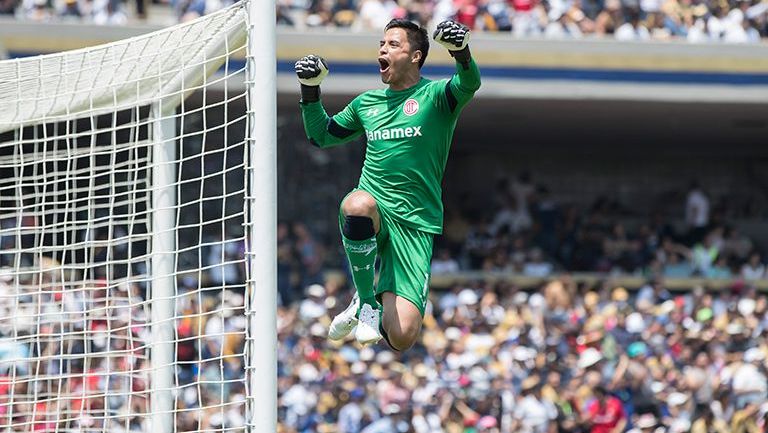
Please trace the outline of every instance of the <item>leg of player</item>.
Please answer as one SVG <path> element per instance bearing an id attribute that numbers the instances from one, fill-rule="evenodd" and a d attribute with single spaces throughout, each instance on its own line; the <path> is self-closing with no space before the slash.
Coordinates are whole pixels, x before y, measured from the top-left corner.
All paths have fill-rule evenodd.
<path id="1" fill-rule="evenodd" d="M 381 337 L 379 327 L 381 308 L 375 297 L 374 281 L 377 252 L 376 234 L 380 227 L 380 218 L 375 200 L 368 192 L 358 190 L 348 195 L 342 204 L 341 209 L 342 215 L 341 228 L 344 247 L 349 263 L 353 280 L 357 293 L 349 307 L 343 312 L 335 317 L 329 329 L 329 338 L 336 340 L 343 338 L 357 325 L 355 337 L 360 344 L 371 344 L 377 342 Z"/>
<path id="2" fill-rule="evenodd" d="M 388 342 L 392 348 L 399 351 L 403 351 L 409 349 L 415 342 L 419 335 L 421 328 L 423 319 L 419 310 L 412 302 L 391 292 L 384 292 L 382 295 L 383 311 L 382 327 L 386 335 Z"/>

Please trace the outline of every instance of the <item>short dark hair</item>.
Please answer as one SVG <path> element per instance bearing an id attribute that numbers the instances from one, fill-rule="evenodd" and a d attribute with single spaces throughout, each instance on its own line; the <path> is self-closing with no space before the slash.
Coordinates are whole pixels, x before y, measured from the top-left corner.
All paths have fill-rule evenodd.
<path id="1" fill-rule="evenodd" d="M 426 60 L 429 50 L 429 38 L 426 29 L 411 21 L 403 19 L 393 19 L 385 26 L 385 31 L 386 31 L 392 28 L 401 28 L 405 30 L 407 35 L 408 40 L 411 46 L 422 52 L 422 55 L 418 65 L 420 69 Z"/>

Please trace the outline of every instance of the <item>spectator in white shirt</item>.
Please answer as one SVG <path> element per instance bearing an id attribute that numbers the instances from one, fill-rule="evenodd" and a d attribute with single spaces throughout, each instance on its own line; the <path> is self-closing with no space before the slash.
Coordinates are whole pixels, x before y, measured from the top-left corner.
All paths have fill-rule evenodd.
<path id="1" fill-rule="evenodd" d="M 505 229 L 510 233 L 516 233 L 523 228 L 521 224 L 522 220 L 519 211 L 519 207 L 514 203 L 514 199 L 511 197 L 503 197 L 501 207 L 496 213 L 489 229 L 491 233 L 495 236 L 499 235 L 500 232 Z"/>
<path id="2" fill-rule="evenodd" d="M 550 431 L 550 424 L 557 416 L 557 411 L 553 404 L 541 397 L 539 382 L 539 377 L 536 375 L 528 378 L 523 381 L 521 387 L 521 398 L 516 402 L 513 413 L 513 431 L 523 433 L 545 433 Z"/>
<path id="3" fill-rule="evenodd" d="M 397 5 L 393 0 L 364 0 L 360 6 L 359 19 L 357 24 L 361 26 L 363 30 L 378 30 L 384 27 L 392 18 Z"/>
<path id="4" fill-rule="evenodd" d="M 455 273 L 459 271 L 459 264 L 455 259 L 451 257 L 450 250 L 446 248 L 439 248 L 436 256 L 431 263 L 431 273 L 434 275 Z"/>
<path id="5" fill-rule="evenodd" d="M 749 19 L 742 19 L 740 23 L 733 24 L 728 26 L 723 37 L 723 41 L 727 43 L 760 43 L 760 35 L 758 30 L 754 28 Z"/>
<path id="6" fill-rule="evenodd" d="M 524 265 L 523 272 L 524 275 L 534 277 L 545 277 L 550 275 L 554 270 L 552 264 L 544 261 L 542 251 L 538 248 L 533 248 L 529 254 L 529 261 Z"/>
<path id="7" fill-rule="evenodd" d="M 518 229 L 526 229 L 530 228 L 532 221 L 531 213 L 529 208 L 529 204 L 535 192 L 535 187 L 533 183 L 529 172 L 523 172 L 518 177 L 510 186 L 510 192 L 514 198 L 518 212 Z"/>
<path id="8" fill-rule="evenodd" d="M 759 252 L 755 251 L 750 256 L 748 262 L 743 265 L 740 273 L 742 278 L 749 280 L 755 280 L 764 278 L 766 274 L 766 269 L 765 265 L 761 262 L 761 256 Z"/>
<path id="9" fill-rule="evenodd" d="M 573 38 L 577 39 L 582 37 L 582 32 L 578 26 L 570 17 L 566 12 L 560 9 L 550 9 L 548 16 L 551 22 L 546 26 L 544 34 L 547 39 L 569 39 Z"/>
<path id="10" fill-rule="evenodd" d="M 626 13 L 627 21 L 616 30 L 615 35 L 615 39 L 622 41 L 631 41 L 650 40 L 650 33 L 644 25 L 640 23 L 640 18 L 639 11 L 635 10 L 631 10 Z"/>
<path id="11" fill-rule="evenodd" d="M 685 216 L 685 220 L 690 229 L 696 231 L 701 231 L 709 224 L 710 208 L 710 203 L 708 198 L 701 188 L 698 183 L 694 181 L 691 185 L 686 199 Z"/>
<path id="12" fill-rule="evenodd" d="M 743 364 L 734 371 L 732 379 L 732 386 L 733 392 L 736 398 L 736 408 L 741 407 L 748 403 L 756 403 L 760 404 L 766 401 L 766 392 L 768 392 L 768 381 L 758 366 L 764 361 L 765 357 L 762 351 L 758 348 L 749 348 L 743 355 Z"/>
<path id="13" fill-rule="evenodd" d="M 301 302 L 299 309 L 299 316 L 304 320 L 308 322 L 323 316 L 325 315 L 327 310 L 324 301 L 326 290 L 322 285 L 316 284 L 312 284 L 307 289 L 307 298 Z"/>
<path id="14" fill-rule="evenodd" d="M 344 406 L 341 409 L 338 416 L 338 425 L 339 433 L 359 433 L 361 429 L 363 415 L 362 402 L 365 396 L 365 391 L 361 388 L 355 388 L 350 393 L 350 401 Z"/>

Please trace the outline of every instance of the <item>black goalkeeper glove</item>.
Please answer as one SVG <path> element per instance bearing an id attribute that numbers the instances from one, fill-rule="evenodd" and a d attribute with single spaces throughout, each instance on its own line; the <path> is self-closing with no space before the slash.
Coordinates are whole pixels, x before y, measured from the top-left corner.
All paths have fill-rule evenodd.
<path id="1" fill-rule="evenodd" d="M 447 20 L 440 23 L 433 34 L 434 40 L 444 46 L 450 51 L 460 51 L 466 47 L 470 38 L 470 31 L 467 26 L 451 20 Z"/>
<path id="2" fill-rule="evenodd" d="M 319 86 L 323 80 L 327 75 L 329 71 L 327 64 L 323 58 L 315 55 L 309 55 L 302 58 L 295 63 L 295 69 L 298 79 L 301 84 L 302 102 L 315 102 L 319 100 L 320 91 Z"/>
<path id="3" fill-rule="evenodd" d="M 470 56 L 468 45 L 470 38 L 470 31 L 468 27 L 460 23 L 451 20 L 447 20 L 439 23 L 433 34 L 434 40 L 448 49 L 451 56 L 461 63 L 466 66 L 469 62 Z"/>

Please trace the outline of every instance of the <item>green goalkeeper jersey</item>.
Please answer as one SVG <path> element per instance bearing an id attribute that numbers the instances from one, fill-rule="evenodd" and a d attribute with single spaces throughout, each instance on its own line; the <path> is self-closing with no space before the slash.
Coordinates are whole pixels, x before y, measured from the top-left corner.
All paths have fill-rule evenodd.
<path id="1" fill-rule="evenodd" d="M 320 102 L 301 103 L 304 126 L 310 141 L 321 148 L 330 147 L 350 141 L 364 134 L 367 140 L 367 146 L 364 164 L 359 182 L 359 188 L 370 193 L 382 208 L 403 224 L 428 232 L 438 234 L 442 232 L 443 212 L 441 184 L 457 119 L 461 111 L 480 86 L 480 73 L 473 59 L 467 66 L 457 65 L 457 72 L 449 79 L 433 81 L 423 78 L 413 87 L 400 91 L 387 89 L 367 91 L 358 96 L 339 113 L 330 118 Z"/>

